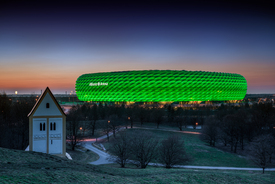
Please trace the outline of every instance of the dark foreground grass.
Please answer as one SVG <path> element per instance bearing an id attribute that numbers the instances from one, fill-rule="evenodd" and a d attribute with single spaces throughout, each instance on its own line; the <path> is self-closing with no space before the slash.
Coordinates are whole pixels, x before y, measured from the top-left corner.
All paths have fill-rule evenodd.
<path id="1" fill-rule="evenodd" d="M 134 166 L 129 165 L 129 168 L 119 168 L 119 166 L 113 164 L 111 165 L 107 165 L 97 166 L 103 171 L 107 174 L 113 174 L 116 176 L 122 176 L 120 177 L 126 176 L 129 178 L 133 178 L 133 181 L 140 183 L 275 183 L 274 179 L 275 173 L 273 172 L 267 172 L 265 177 L 261 172 L 243 171 L 232 171 L 210 170 L 186 169 L 181 169 L 177 168 L 167 169 L 159 167 L 148 166 L 146 169 L 138 169 Z"/>
<path id="2" fill-rule="evenodd" d="M 234 167 L 257 167 L 254 163 L 247 158 L 244 157 L 233 153 L 227 152 L 225 152 L 217 148 L 208 146 L 208 145 L 199 139 L 199 135 L 197 134 L 179 132 L 166 131 L 162 130 L 157 130 L 143 129 L 143 131 L 146 131 L 151 133 L 156 139 L 160 141 L 167 138 L 172 135 L 177 135 L 181 137 L 184 141 L 185 143 L 185 147 L 187 154 L 191 157 L 191 161 L 190 161 L 185 165 L 207 166 L 213 166 Z M 111 143 L 105 142 L 104 145 L 106 149 L 108 149 Z M 128 129 L 123 131 L 129 131 L 129 132 L 137 130 L 137 128 L 135 129 Z"/>
<path id="3" fill-rule="evenodd" d="M 261 171 L 257 172 L 241 171 L 222 171 L 204 170 L 182 169 L 169 169 L 153 167 L 149 167 L 145 169 L 138 169 L 134 167 L 126 168 L 120 168 L 116 165 L 100 166 L 94 166 L 64 159 L 59 157 L 41 153 L 29 152 L 0 148 L 0 183 L 264 183 L 274 183 L 275 172 L 267 172 L 261 175 Z"/>

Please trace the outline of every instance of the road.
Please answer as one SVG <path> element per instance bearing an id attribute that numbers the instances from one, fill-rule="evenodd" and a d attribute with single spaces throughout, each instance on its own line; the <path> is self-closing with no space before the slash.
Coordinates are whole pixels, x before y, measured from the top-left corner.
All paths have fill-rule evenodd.
<path id="1" fill-rule="evenodd" d="M 86 139 L 82 142 L 83 144 L 82 146 L 89 150 L 94 152 L 94 153 L 98 154 L 100 158 L 97 161 L 91 162 L 88 164 L 98 165 L 114 163 L 115 162 L 110 161 L 107 159 L 110 155 L 107 153 L 103 151 L 96 148 L 97 147 L 92 146 L 92 143 L 96 142 L 96 139 Z M 107 135 L 103 135 L 105 136 L 102 136 L 98 138 L 97 139 L 97 140 L 102 139 L 108 138 L 107 137 Z M 113 135 L 111 134 L 113 133 L 109 133 L 109 136 Z"/>
<path id="2" fill-rule="evenodd" d="M 262 171 L 262 168 L 248 168 L 232 167 L 223 167 L 207 166 L 188 166 L 180 165 L 176 165 L 173 167 L 179 168 L 196 169 L 200 169 L 217 170 L 238 170 L 255 171 Z M 162 164 L 154 163 L 150 163 L 147 165 L 156 166 L 165 166 Z M 265 171 L 275 171 L 275 168 L 266 168 Z"/>
<path id="3" fill-rule="evenodd" d="M 92 145 L 93 142 L 92 141 L 88 141 L 84 143 L 83 146 L 84 147 L 87 149 L 89 149 L 89 150 L 94 152 L 94 153 L 98 154 L 100 158 L 96 161 L 92 162 L 89 163 L 95 165 L 107 164 L 114 163 L 106 159 L 110 156 L 109 154 L 105 152 L 100 150 L 93 146 Z"/>

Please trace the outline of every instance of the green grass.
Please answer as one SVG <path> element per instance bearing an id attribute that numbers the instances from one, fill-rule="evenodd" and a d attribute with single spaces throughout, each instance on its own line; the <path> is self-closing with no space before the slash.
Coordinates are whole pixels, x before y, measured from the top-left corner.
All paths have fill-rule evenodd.
<path id="1" fill-rule="evenodd" d="M 248 171 L 235 171 L 205 170 L 183 169 L 168 169 L 149 166 L 147 169 L 138 169 L 135 167 L 130 166 L 129 168 L 118 168 L 119 166 L 115 164 L 98 166 L 80 163 L 55 156 L 42 153 L 30 152 L 0 148 L 0 183 L 71 183 L 212 183 L 255 183 L 267 184 L 274 183 L 275 172 L 267 172 L 261 175 L 261 171 L 254 172 Z"/>
<path id="2" fill-rule="evenodd" d="M 84 134 L 81 135 L 84 135 L 84 138 L 96 138 L 101 136 L 105 134 L 103 132 L 100 128 L 96 128 L 93 137 L 92 135 L 92 131 L 90 130 L 86 130 Z M 96 123 L 97 127 L 98 126 L 104 122 L 105 121 L 107 120 L 97 120 Z"/>
<path id="3" fill-rule="evenodd" d="M 171 135 L 177 135 L 181 137 L 184 141 L 185 143 L 185 147 L 187 154 L 191 157 L 191 161 L 189 161 L 186 165 L 209 166 L 213 166 L 236 167 L 257 167 L 256 165 L 249 160 L 236 154 L 228 152 L 225 152 L 217 148 L 208 146 L 208 145 L 199 139 L 199 135 L 197 134 L 184 133 L 180 132 L 175 132 L 159 130 L 147 130 L 149 129 L 145 130 L 153 134 L 154 137 L 160 141 L 170 136 Z M 103 143 L 106 149 L 108 149 L 110 145 L 110 143 L 106 142 L 104 143 Z M 137 129 L 128 129 L 124 131 L 130 131 L 130 132 L 135 130 Z M 189 129 L 190 132 L 193 129 Z M 192 131 L 195 132 L 197 131 Z"/>
<path id="4" fill-rule="evenodd" d="M 157 124 L 155 123 L 147 122 L 143 124 L 143 126 L 140 125 L 140 122 L 134 122 L 134 127 L 139 128 L 151 128 L 155 129 L 157 128 Z M 159 129 L 172 130 L 180 131 L 179 130 L 179 128 L 175 126 L 170 126 L 166 124 L 162 123 L 164 124 L 160 124 L 159 127 Z M 184 128 L 184 125 L 182 128 L 183 131 L 189 131 L 198 132 L 202 131 L 200 129 L 196 129 Z M 128 127 L 129 129 L 129 124 Z"/>
<path id="5" fill-rule="evenodd" d="M 129 168 L 119 168 L 119 166 L 113 164 L 111 165 L 103 165 L 98 167 L 107 174 L 112 174 L 116 176 L 133 178 L 135 182 L 140 183 L 275 183 L 274 179 L 275 173 L 271 172 L 265 173 L 269 175 L 264 178 L 260 171 L 259 172 L 243 171 L 231 171 L 209 170 L 182 169 L 175 168 L 171 169 L 167 169 L 158 167 L 149 166 L 145 169 L 138 169 L 134 166 L 130 166 Z"/>

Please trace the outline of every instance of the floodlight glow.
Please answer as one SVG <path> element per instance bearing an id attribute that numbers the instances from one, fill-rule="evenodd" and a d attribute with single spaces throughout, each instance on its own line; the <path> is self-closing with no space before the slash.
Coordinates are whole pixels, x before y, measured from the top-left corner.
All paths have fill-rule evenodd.
<path id="1" fill-rule="evenodd" d="M 81 75 L 77 80 L 75 88 L 77 96 L 80 101 L 100 101 L 121 102 L 125 101 L 134 102 L 146 102 L 197 101 L 214 101 L 237 100 L 242 100 L 246 94 L 247 88 L 247 83 L 244 77 L 238 74 L 211 72 L 195 71 L 175 70 L 145 70 L 141 71 L 108 72 L 100 73 L 94 73 Z"/>

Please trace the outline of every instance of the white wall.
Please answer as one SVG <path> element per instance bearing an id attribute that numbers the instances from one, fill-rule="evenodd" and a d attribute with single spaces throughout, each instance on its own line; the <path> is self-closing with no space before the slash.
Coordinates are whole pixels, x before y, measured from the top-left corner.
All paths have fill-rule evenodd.
<path id="1" fill-rule="evenodd" d="M 49 94 L 50 93 L 47 93 L 44 98 L 35 112 L 33 116 L 47 116 L 58 115 L 62 115 L 58 108 Z M 46 103 L 49 103 L 49 108 L 46 108 Z"/>

